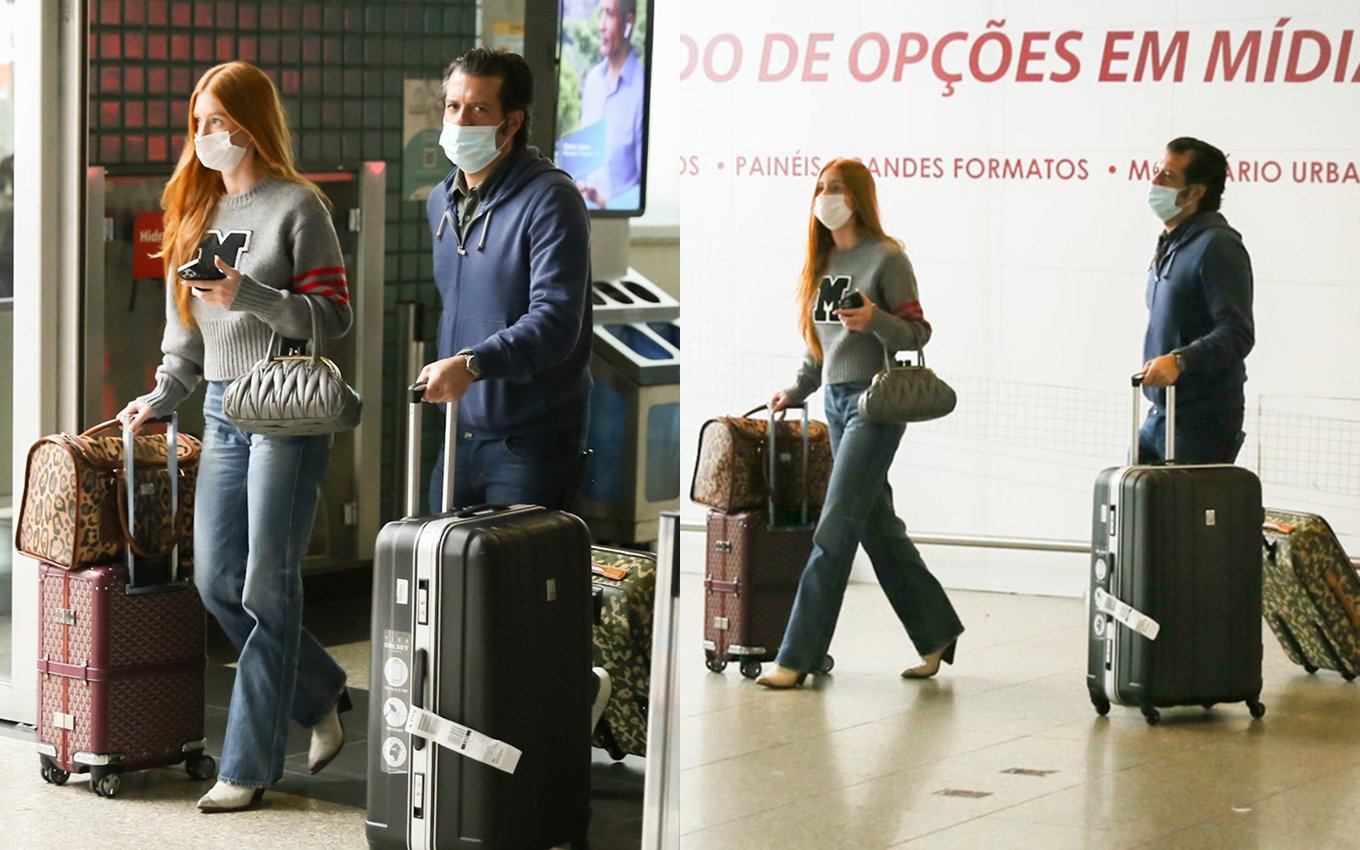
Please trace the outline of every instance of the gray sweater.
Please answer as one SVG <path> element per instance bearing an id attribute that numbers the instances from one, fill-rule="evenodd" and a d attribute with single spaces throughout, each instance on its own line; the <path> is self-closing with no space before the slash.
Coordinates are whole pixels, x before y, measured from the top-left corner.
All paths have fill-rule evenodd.
<path id="1" fill-rule="evenodd" d="M 909 259 L 895 243 L 867 237 L 848 250 L 831 250 L 821 281 L 819 296 L 814 304 L 814 327 L 824 352 L 823 360 L 818 360 L 810 349 L 806 352 L 794 385 L 784 390 L 793 404 L 803 403 L 823 382 L 828 384 L 867 381 L 884 366 L 884 350 L 891 352 L 922 349 L 931 337 L 931 329 L 922 312 L 915 278 Z M 832 313 L 841 298 L 857 289 L 877 307 L 867 328 L 860 332 L 848 331 Z"/>
<path id="2" fill-rule="evenodd" d="M 341 337 L 348 331 L 352 318 L 343 257 L 328 209 L 309 186 L 277 178 L 264 178 L 244 194 L 222 197 L 200 249 L 206 254 L 219 256 L 242 274 L 238 291 L 228 310 L 212 306 L 196 298 L 191 303 L 197 327 L 187 327 L 181 322 L 174 300 L 175 289 L 182 285 L 172 268 L 167 273 L 166 326 L 162 342 L 163 360 L 156 372 L 156 388 L 141 398 L 159 417 L 173 411 L 201 380 L 218 381 L 238 378 L 265 355 L 272 330 L 287 339 L 306 339 L 311 337 L 311 314 L 303 298 L 310 297 L 318 304 L 323 337 Z"/>

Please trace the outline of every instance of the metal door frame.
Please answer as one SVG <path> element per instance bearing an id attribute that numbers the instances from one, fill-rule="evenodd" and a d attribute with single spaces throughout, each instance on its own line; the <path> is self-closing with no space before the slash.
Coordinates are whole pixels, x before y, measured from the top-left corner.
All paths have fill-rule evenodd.
<path id="1" fill-rule="evenodd" d="M 17 501 L 22 495 L 26 449 L 42 435 L 76 427 L 80 395 L 81 283 L 84 267 L 84 187 L 86 127 L 85 44 L 88 5 L 80 0 L 27 5 L 25 14 L 15 16 L 15 160 L 22 164 L 15 174 L 15 224 L 14 360 L 25 365 L 14 374 L 12 447 L 16 461 L 12 476 L 12 491 Z M 9 681 L 0 681 L 0 720 L 32 725 L 36 722 L 37 562 L 16 553 L 13 562 L 12 664 Z"/>

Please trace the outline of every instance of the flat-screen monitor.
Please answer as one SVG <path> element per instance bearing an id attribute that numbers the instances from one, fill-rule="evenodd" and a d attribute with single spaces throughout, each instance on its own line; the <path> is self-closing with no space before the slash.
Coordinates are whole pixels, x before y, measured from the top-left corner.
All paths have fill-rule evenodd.
<path id="1" fill-rule="evenodd" d="M 554 160 L 575 179 L 593 216 L 640 216 L 645 209 L 646 190 L 647 136 L 650 87 L 652 0 L 559 0 L 558 55 L 558 87 Z"/>

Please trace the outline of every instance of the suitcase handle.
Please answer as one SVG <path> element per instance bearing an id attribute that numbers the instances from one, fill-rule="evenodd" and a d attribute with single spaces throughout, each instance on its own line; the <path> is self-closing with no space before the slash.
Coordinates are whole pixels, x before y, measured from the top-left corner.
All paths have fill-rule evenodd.
<path id="1" fill-rule="evenodd" d="M 1141 428 L 1140 405 L 1141 392 L 1145 371 L 1140 371 L 1133 374 L 1131 380 L 1133 392 L 1133 419 L 1131 461 L 1132 465 L 1139 465 L 1140 432 Z M 1166 425 L 1166 443 L 1165 464 L 1173 464 L 1175 455 L 1175 384 L 1165 387 Z"/>
<path id="2" fill-rule="evenodd" d="M 124 427 L 122 431 L 124 452 L 124 478 L 126 489 L 126 554 L 128 573 L 128 582 L 126 588 L 127 594 L 155 592 L 172 588 L 179 580 L 178 533 L 179 482 L 178 455 L 178 414 L 176 410 L 168 416 L 154 421 L 167 423 L 167 467 L 171 489 L 170 521 L 173 537 L 173 544 L 169 553 L 171 561 L 170 586 L 138 588 L 136 577 L 137 548 L 134 540 L 135 524 L 135 436 L 130 428 Z M 85 434 L 96 433 L 109 424 L 103 423 Z"/>
<path id="3" fill-rule="evenodd" d="M 776 413 L 771 409 L 769 414 L 768 429 L 768 448 L 767 452 L 768 472 L 767 502 L 768 506 L 769 527 L 773 528 L 776 524 L 775 502 L 776 482 Z M 802 413 L 802 470 L 803 496 L 801 512 L 801 523 L 804 527 L 808 524 L 809 504 L 809 481 L 810 429 L 807 404 L 788 405 L 785 410 L 796 406 Z M 755 412 L 769 406 L 763 405 L 750 412 Z"/>
<path id="4" fill-rule="evenodd" d="M 408 409 L 407 426 L 407 474 L 406 513 L 408 517 L 420 516 L 422 406 L 427 383 L 417 383 L 409 386 L 407 392 Z M 453 477 L 456 455 L 456 435 L 458 402 L 448 402 L 446 414 L 442 500 L 441 511 L 446 512 L 451 509 L 453 496 Z"/>

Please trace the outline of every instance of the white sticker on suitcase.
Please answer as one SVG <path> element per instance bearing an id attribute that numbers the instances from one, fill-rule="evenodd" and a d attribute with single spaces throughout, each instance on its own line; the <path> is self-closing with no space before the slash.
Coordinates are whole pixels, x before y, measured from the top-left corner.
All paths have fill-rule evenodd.
<path id="1" fill-rule="evenodd" d="M 1151 640 L 1155 640 L 1160 630 L 1159 623 L 1147 615 L 1107 593 L 1103 588 L 1096 588 L 1094 598 L 1094 602 L 1096 609 L 1109 615 L 1124 625 Z"/>
<path id="2" fill-rule="evenodd" d="M 453 751 L 508 773 L 514 773 L 522 752 L 515 747 L 420 708 L 412 706 L 407 720 L 406 732 L 425 738 Z"/>

